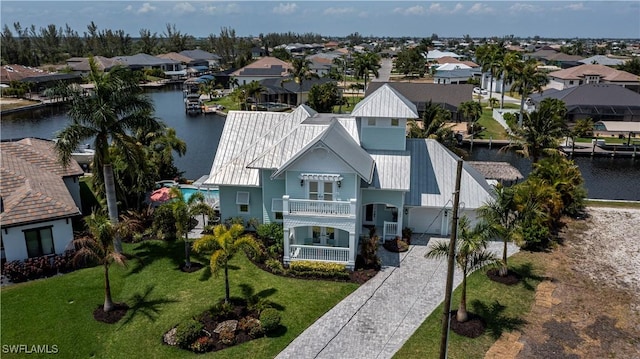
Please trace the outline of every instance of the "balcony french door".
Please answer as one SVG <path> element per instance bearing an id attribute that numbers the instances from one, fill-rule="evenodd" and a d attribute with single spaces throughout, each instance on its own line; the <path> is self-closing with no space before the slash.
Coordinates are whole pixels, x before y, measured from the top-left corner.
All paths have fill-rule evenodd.
<path id="1" fill-rule="evenodd" d="M 334 181 L 308 181 L 308 199 L 313 200 L 318 200 L 333 201 L 335 196 L 334 195 Z"/>

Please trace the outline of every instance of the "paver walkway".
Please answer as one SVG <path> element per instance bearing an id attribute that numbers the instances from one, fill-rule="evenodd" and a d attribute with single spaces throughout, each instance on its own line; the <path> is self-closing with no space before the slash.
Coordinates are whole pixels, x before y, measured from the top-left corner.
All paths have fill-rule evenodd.
<path id="1" fill-rule="evenodd" d="M 425 238 L 415 238 L 408 252 L 402 253 L 391 253 L 380 247 L 379 253 L 383 262 L 383 269 L 375 276 L 338 304 L 308 328 L 275 358 L 332 358 L 391 358 L 429 315 L 444 299 L 446 272 L 446 260 L 424 259 L 429 247 Z M 496 253 L 501 253 L 502 242 L 491 242 L 489 249 Z M 458 286 L 462 279 L 457 270 L 453 285 Z M 509 256 L 518 250 L 516 246 L 509 244 Z"/>

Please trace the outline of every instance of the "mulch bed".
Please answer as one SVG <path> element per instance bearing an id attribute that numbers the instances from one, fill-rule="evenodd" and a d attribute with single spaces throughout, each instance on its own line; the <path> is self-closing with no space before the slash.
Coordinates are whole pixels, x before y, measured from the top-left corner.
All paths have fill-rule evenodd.
<path id="1" fill-rule="evenodd" d="M 391 252 L 399 253 L 400 252 L 405 252 L 408 250 L 409 246 L 406 242 L 402 240 L 398 240 L 394 239 L 395 240 L 385 240 L 383 244 L 383 247 L 387 250 Z"/>
<path id="2" fill-rule="evenodd" d="M 506 276 L 499 276 L 499 269 L 491 269 L 486 272 L 488 278 L 493 281 L 507 285 L 514 285 L 520 282 L 520 276 L 516 273 L 509 269 Z"/>
<path id="3" fill-rule="evenodd" d="M 478 315 L 474 313 L 468 312 L 468 320 L 461 323 L 456 320 L 456 316 L 457 310 L 451 312 L 451 316 L 450 327 L 453 331 L 459 335 L 471 338 L 476 338 L 480 336 L 484 333 L 486 328 L 486 324 L 484 320 Z"/>
<path id="4" fill-rule="evenodd" d="M 200 263 L 194 262 L 192 262 L 190 268 L 185 267 L 187 266 L 182 265 L 180 268 L 181 271 L 187 273 L 192 273 L 197 271 L 204 267 L 204 265 Z"/>
<path id="5" fill-rule="evenodd" d="M 114 309 L 106 313 L 103 309 L 103 305 L 99 305 L 93 312 L 93 316 L 95 320 L 109 324 L 113 324 L 117 322 L 124 317 L 130 307 L 125 303 L 114 303 Z"/>

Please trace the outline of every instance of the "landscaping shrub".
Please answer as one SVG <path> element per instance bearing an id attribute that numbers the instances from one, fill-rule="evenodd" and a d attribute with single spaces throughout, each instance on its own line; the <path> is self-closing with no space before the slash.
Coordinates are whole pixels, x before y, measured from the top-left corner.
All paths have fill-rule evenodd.
<path id="1" fill-rule="evenodd" d="M 73 252 L 65 252 L 64 254 L 56 255 L 52 255 L 30 258 L 23 261 L 16 260 L 5 263 L 2 269 L 2 273 L 12 282 L 17 283 L 40 278 L 47 277 L 60 273 L 67 273 L 75 269 L 73 261 Z"/>
<path id="2" fill-rule="evenodd" d="M 219 342 L 225 345 L 233 345 L 235 342 L 235 332 L 229 328 L 225 328 L 219 332 Z"/>
<path id="3" fill-rule="evenodd" d="M 284 236 L 282 224 L 278 223 L 270 223 L 268 224 L 262 224 L 257 227 L 256 232 L 257 235 L 264 245 L 270 257 L 275 258 L 281 258 L 284 253 L 284 249 L 283 236 Z"/>
<path id="4" fill-rule="evenodd" d="M 203 328 L 202 324 L 194 319 L 189 319 L 189 320 L 178 325 L 176 329 L 176 337 L 177 345 L 183 348 L 189 348 L 192 343 L 199 337 Z"/>
<path id="5" fill-rule="evenodd" d="M 282 264 L 278 259 L 270 258 L 265 261 L 265 264 L 269 269 L 272 273 L 281 275 L 286 273 L 286 271 Z"/>
<path id="6" fill-rule="evenodd" d="M 336 263 L 305 261 L 293 261 L 289 267 L 289 272 L 294 275 L 304 277 L 334 278 L 345 279 L 349 279 L 349 273 L 346 269 L 345 265 Z"/>
<path id="7" fill-rule="evenodd" d="M 153 222 L 152 227 L 153 231 L 159 239 L 170 240 L 175 240 L 176 229 L 175 225 L 175 221 L 172 210 L 169 206 L 165 205 L 161 205 L 154 210 L 153 217 Z"/>
<path id="8" fill-rule="evenodd" d="M 240 320 L 238 324 L 238 329 L 248 332 L 251 338 L 256 338 L 264 336 L 264 331 L 261 323 L 258 319 L 249 317 L 245 317 Z"/>
<path id="9" fill-rule="evenodd" d="M 260 321 L 263 329 L 265 333 L 272 332 L 279 327 L 281 318 L 280 313 L 276 309 L 272 308 L 267 308 L 261 312 L 260 317 Z"/>
<path id="10" fill-rule="evenodd" d="M 361 240 L 361 255 L 364 261 L 364 268 L 377 268 L 381 265 L 381 261 L 377 254 L 379 238 L 374 231 L 372 236 L 363 238 Z"/>
<path id="11" fill-rule="evenodd" d="M 204 353 L 210 351 L 211 351 L 214 346 L 215 343 L 214 343 L 213 339 L 207 336 L 202 336 L 197 339 L 190 347 L 190 349 L 197 353 Z"/>

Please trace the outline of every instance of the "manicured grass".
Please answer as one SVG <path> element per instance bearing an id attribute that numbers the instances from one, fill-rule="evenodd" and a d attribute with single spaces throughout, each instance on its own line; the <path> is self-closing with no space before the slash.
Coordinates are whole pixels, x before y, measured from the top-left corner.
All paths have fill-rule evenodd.
<path id="1" fill-rule="evenodd" d="M 223 97 L 215 98 L 211 99 L 213 100 L 205 101 L 205 105 L 221 105 L 225 107 L 224 113 L 225 112 L 232 110 L 240 110 L 240 105 L 237 101 L 233 101 L 230 96 L 225 96 Z"/>
<path id="2" fill-rule="evenodd" d="M 629 142 L 628 138 L 608 137 L 598 137 L 595 139 L 600 140 L 604 140 L 606 144 L 625 144 L 626 146 L 627 142 Z M 591 143 L 594 138 L 588 137 L 590 138 L 576 138 L 575 141 L 576 143 L 581 142 Z M 630 141 L 630 145 L 634 143 L 634 141 L 638 142 L 638 139 L 634 138 Z"/>
<path id="3" fill-rule="evenodd" d="M 507 135 L 506 131 L 497 121 L 493 119 L 492 114 L 493 113 L 492 109 L 488 109 L 484 108 L 481 116 L 478 123 L 485 128 L 483 131 L 476 135 L 477 138 L 484 139 L 492 139 L 497 140 L 502 139 L 506 139 Z"/>
<path id="4" fill-rule="evenodd" d="M 112 266 L 110 273 L 113 299 L 117 302 L 125 302 L 132 308 L 122 320 L 115 324 L 104 324 L 93 320 L 92 312 L 104 299 L 102 267 L 84 269 L 64 275 L 10 286 L 2 289 L 2 323 L 1 340 L 3 344 L 58 345 L 61 357 L 76 358 L 98 357 L 103 358 L 180 358 L 184 357 L 247 358 L 273 358 L 314 321 L 357 288 L 357 284 L 326 281 L 299 280 L 271 275 L 254 266 L 243 254 L 239 254 L 231 261 L 230 272 L 231 296 L 241 296 L 241 286 L 245 285 L 276 305 L 282 315 L 283 332 L 271 337 L 261 338 L 220 352 L 198 355 L 162 344 L 162 335 L 173 326 L 209 308 L 224 296 L 224 277 L 212 277 L 207 267 L 190 274 L 178 270 L 183 261 L 183 242 L 168 243 L 157 241 L 149 241 L 138 244 L 125 244 L 125 252 L 135 256 L 140 260 L 131 260 L 127 269 Z M 208 264 L 208 258 L 195 256 L 194 261 Z"/>
<path id="5" fill-rule="evenodd" d="M 451 331 L 449 336 L 448 353 L 448 358 L 483 358 L 486 352 L 502 333 L 518 329 L 524 326 L 523 316 L 530 311 L 535 295 L 535 288 L 542 279 L 543 263 L 535 253 L 521 252 L 509 258 L 509 266 L 523 276 L 521 282 L 513 286 L 508 286 L 489 280 L 486 274 L 486 270 L 480 270 L 474 273 L 468 278 L 467 297 L 467 311 L 481 315 L 487 322 L 487 330 L 482 336 L 473 339 L 460 336 Z M 396 354 L 393 358 L 438 358 L 441 333 L 442 303 L 423 323 L 415 333 Z M 460 286 L 454 292 L 452 303 L 452 308 L 457 309 L 460 297 Z"/>
<path id="6" fill-rule="evenodd" d="M 640 209 L 640 202 L 623 201 L 595 200 L 589 200 L 585 200 L 585 205 L 590 207 L 625 208 L 636 209 Z"/>
<path id="7" fill-rule="evenodd" d="M 347 96 L 349 97 L 345 97 L 347 103 L 346 105 L 338 106 L 334 106 L 333 109 L 333 113 L 340 113 L 340 109 L 343 113 L 349 113 L 354 109 L 355 105 L 361 101 L 362 101 L 363 97 L 359 96 Z"/>

